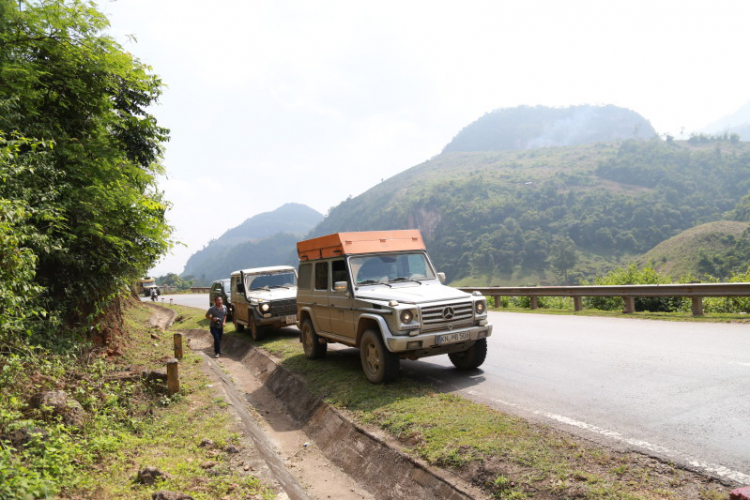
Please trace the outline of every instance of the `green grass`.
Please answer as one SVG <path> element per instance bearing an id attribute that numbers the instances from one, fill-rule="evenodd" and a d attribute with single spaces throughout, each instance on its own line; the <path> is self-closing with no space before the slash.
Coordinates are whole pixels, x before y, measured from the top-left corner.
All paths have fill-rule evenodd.
<path id="1" fill-rule="evenodd" d="M 0 447 L 0 499 L 50 498 L 101 499 L 150 498 L 153 492 L 163 489 L 185 492 L 196 499 L 243 498 L 254 495 L 267 499 L 273 498 L 273 492 L 255 477 L 231 466 L 231 456 L 222 449 L 229 444 L 240 445 L 240 436 L 233 431 L 233 418 L 216 400 L 201 366 L 201 358 L 186 348 L 180 367 L 181 392 L 169 397 L 164 383 L 147 384 L 139 379 L 121 379 L 115 375 L 127 371 L 165 369 L 165 359 L 173 356 L 172 332 L 158 332 L 147 324 L 152 309 L 133 303 L 126 311 L 125 331 L 117 340 L 120 344 L 109 346 L 110 357 L 83 343 L 77 346 L 61 345 L 47 349 L 35 349 L 29 357 L 3 358 L 0 382 L 4 397 L 0 403 L 0 437 L 18 429 L 34 429 L 39 435 L 28 444 L 13 446 L 7 438 Z M 27 395 L 46 390 L 64 390 L 82 405 L 88 417 L 81 426 L 66 425 L 58 418 L 28 410 Z M 137 471 L 146 466 L 157 467 L 168 475 L 152 487 L 136 482 Z M 202 323 L 194 309 L 175 307 L 183 318 L 176 328 L 200 328 Z M 203 437 L 216 442 L 216 448 L 199 447 Z M 200 465 L 208 461 L 217 462 L 210 475 Z"/>

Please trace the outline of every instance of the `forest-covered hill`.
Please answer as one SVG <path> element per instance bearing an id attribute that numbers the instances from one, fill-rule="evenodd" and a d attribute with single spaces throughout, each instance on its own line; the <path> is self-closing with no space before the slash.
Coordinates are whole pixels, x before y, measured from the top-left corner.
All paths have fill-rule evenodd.
<path id="1" fill-rule="evenodd" d="M 294 249 L 297 241 L 323 219 L 323 215 L 308 206 L 295 203 L 288 203 L 275 210 L 255 215 L 236 227 L 229 230 L 190 257 L 181 276 L 187 279 L 193 278 L 195 285 L 206 285 L 217 279 L 228 277 L 233 270 L 280 264 L 296 264 Z"/>
<path id="2" fill-rule="evenodd" d="M 702 136 L 686 141 L 661 140 L 612 142 L 563 147 L 491 152 L 448 152 L 389 179 L 360 196 L 343 202 L 314 230 L 313 235 L 342 231 L 406 228 L 421 228 L 434 262 L 454 283 L 503 284 L 561 283 L 565 273 L 574 281 L 631 260 L 671 237 L 696 225 L 724 218 L 750 189 L 750 145 L 731 137 Z"/>
<path id="3" fill-rule="evenodd" d="M 677 235 L 662 242 L 636 260 L 639 267 L 650 265 L 656 270 L 677 280 L 683 280 L 693 278 L 700 279 L 705 275 L 728 277 L 733 273 L 745 270 L 750 263 L 750 223 L 726 220 L 702 224 L 682 232 Z"/>

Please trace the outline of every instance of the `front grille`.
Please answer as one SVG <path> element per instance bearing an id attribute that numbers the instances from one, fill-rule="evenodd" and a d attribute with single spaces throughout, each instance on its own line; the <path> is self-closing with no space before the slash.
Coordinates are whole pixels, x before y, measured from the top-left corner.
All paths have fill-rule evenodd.
<path id="1" fill-rule="evenodd" d="M 422 320 L 423 331 L 430 331 L 443 329 L 446 325 L 461 326 L 473 323 L 473 302 L 469 301 L 467 302 L 454 303 L 423 307 L 420 311 Z"/>
<path id="2" fill-rule="evenodd" d="M 284 316 L 296 314 L 296 299 L 292 298 L 291 299 L 287 299 L 272 301 L 270 302 L 271 308 L 271 313 L 274 317 L 279 316 Z"/>

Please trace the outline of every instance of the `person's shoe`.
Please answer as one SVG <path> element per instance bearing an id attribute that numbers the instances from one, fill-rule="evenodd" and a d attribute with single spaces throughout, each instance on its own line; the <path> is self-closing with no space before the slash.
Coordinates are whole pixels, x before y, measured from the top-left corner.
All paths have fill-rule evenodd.
<path id="1" fill-rule="evenodd" d="M 219 358 L 220 356 L 220 355 L 218 352 L 216 355 L 215 353 L 215 358 Z"/>

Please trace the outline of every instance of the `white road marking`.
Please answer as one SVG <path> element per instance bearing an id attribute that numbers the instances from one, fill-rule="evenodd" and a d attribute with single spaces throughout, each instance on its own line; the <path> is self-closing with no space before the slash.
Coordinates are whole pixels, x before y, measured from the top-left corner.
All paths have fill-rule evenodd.
<path id="1" fill-rule="evenodd" d="M 715 475 L 743 484 L 750 484 L 750 475 L 730 469 L 725 466 L 704 462 L 690 455 L 674 451 L 668 448 L 641 440 L 627 437 L 616 431 L 606 429 L 561 415 L 544 411 L 524 407 L 520 405 L 495 398 L 490 398 L 476 391 L 466 390 L 467 394 L 491 401 L 519 410 L 544 417 L 555 421 L 591 432 L 622 442 L 631 446 L 647 450 L 657 455 L 664 455 L 680 459 L 689 465 Z"/>

